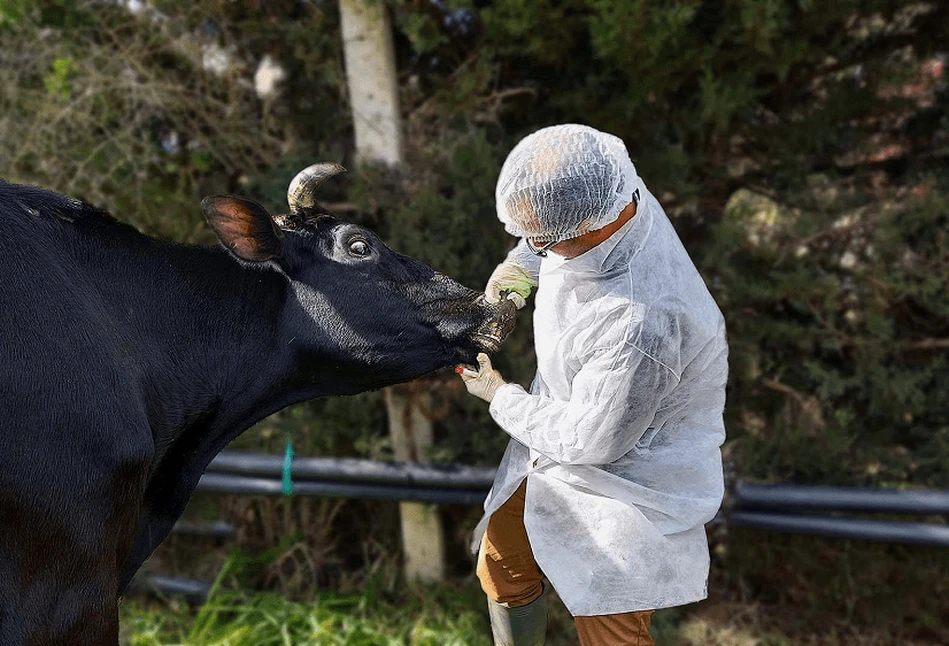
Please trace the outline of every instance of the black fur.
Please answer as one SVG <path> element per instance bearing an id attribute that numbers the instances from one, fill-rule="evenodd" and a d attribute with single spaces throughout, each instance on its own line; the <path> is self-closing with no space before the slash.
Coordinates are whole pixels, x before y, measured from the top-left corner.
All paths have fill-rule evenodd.
<path id="1" fill-rule="evenodd" d="M 46 190 L 0 182 L 0 644 L 116 644 L 118 631 L 117 600 L 138 567 L 168 534 L 213 456 L 251 424 L 291 403 L 326 395 L 354 393 L 406 380 L 458 362 L 471 362 L 480 349 L 471 336 L 499 314 L 474 293 L 417 261 L 392 252 L 368 230 L 317 214 L 279 218 L 280 257 L 257 263 L 242 262 L 223 249 L 178 245 L 151 239 L 86 204 Z M 350 250 L 354 240 L 364 240 L 371 253 L 359 257 Z"/>

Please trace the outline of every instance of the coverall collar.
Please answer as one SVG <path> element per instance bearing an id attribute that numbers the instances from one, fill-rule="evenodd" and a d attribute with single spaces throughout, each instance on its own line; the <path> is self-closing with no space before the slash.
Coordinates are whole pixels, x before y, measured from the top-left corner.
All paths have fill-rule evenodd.
<path id="1" fill-rule="evenodd" d="M 639 204 L 636 215 L 600 244 L 574 258 L 567 258 L 551 252 L 541 261 L 541 274 L 562 271 L 584 273 L 606 273 L 618 266 L 627 264 L 644 246 L 652 229 L 653 217 L 651 205 L 653 198 L 649 191 L 645 191 Z"/>

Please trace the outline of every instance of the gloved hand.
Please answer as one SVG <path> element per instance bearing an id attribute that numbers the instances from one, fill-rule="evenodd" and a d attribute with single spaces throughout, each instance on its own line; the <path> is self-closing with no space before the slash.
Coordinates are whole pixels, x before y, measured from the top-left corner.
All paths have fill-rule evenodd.
<path id="1" fill-rule="evenodd" d="M 509 262 L 501 262 L 491 275 L 485 288 L 486 300 L 490 303 L 498 303 L 501 299 L 501 292 L 508 292 L 507 298 L 513 302 L 519 310 L 526 305 L 526 299 L 530 294 L 532 289 L 537 286 L 536 280 L 520 266 Z"/>
<path id="2" fill-rule="evenodd" d="M 479 371 L 475 372 L 459 365 L 456 370 L 461 376 L 469 393 L 490 403 L 493 399 L 498 388 L 506 383 L 499 372 L 492 367 L 489 357 L 484 352 L 477 355 Z"/>

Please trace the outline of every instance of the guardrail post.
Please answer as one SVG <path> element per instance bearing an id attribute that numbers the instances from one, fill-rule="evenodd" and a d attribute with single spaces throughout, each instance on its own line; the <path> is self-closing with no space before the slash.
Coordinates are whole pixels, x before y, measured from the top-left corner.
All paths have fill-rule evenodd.
<path id="1" fill-rule="evenodd" d="M 405 579 L 409 581 L 442 581 L 445 577 L 445 550 L 441 518 L 435 505 L 427 503 L 400 502 L 400 510 Z M 404 385 L 384 389 L 388 421 L 396 459 L 405 462 L 426 462 L 426 451 L 433 441 L 433 423 L 425 413 L 430 407 L 430 398 L 421 381 Z"/>

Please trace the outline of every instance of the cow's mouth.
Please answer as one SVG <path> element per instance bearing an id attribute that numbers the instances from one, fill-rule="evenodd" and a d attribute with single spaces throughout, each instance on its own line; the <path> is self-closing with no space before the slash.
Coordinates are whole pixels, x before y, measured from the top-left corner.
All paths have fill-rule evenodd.
<path id="1" fill-rule="evenodd" d="M 472 336 L 472 340 L 484 351 L 492 354 L 497 352 L 506 338 L 514 328 L 516 316 L 516 307 L 510 300 L 504 300 L 496 306 L 485 304 L 493 310 L 491 318 L 479 327 Z"/>
<path id="2" fill-rule="evenodd" d="M 475 333 L 472 338 L 479 347 L 481 351 L 491 354 L 493 354 L 499 351 L 503 340 L 500 336 L 495 336 L 479 333 Z"/>

